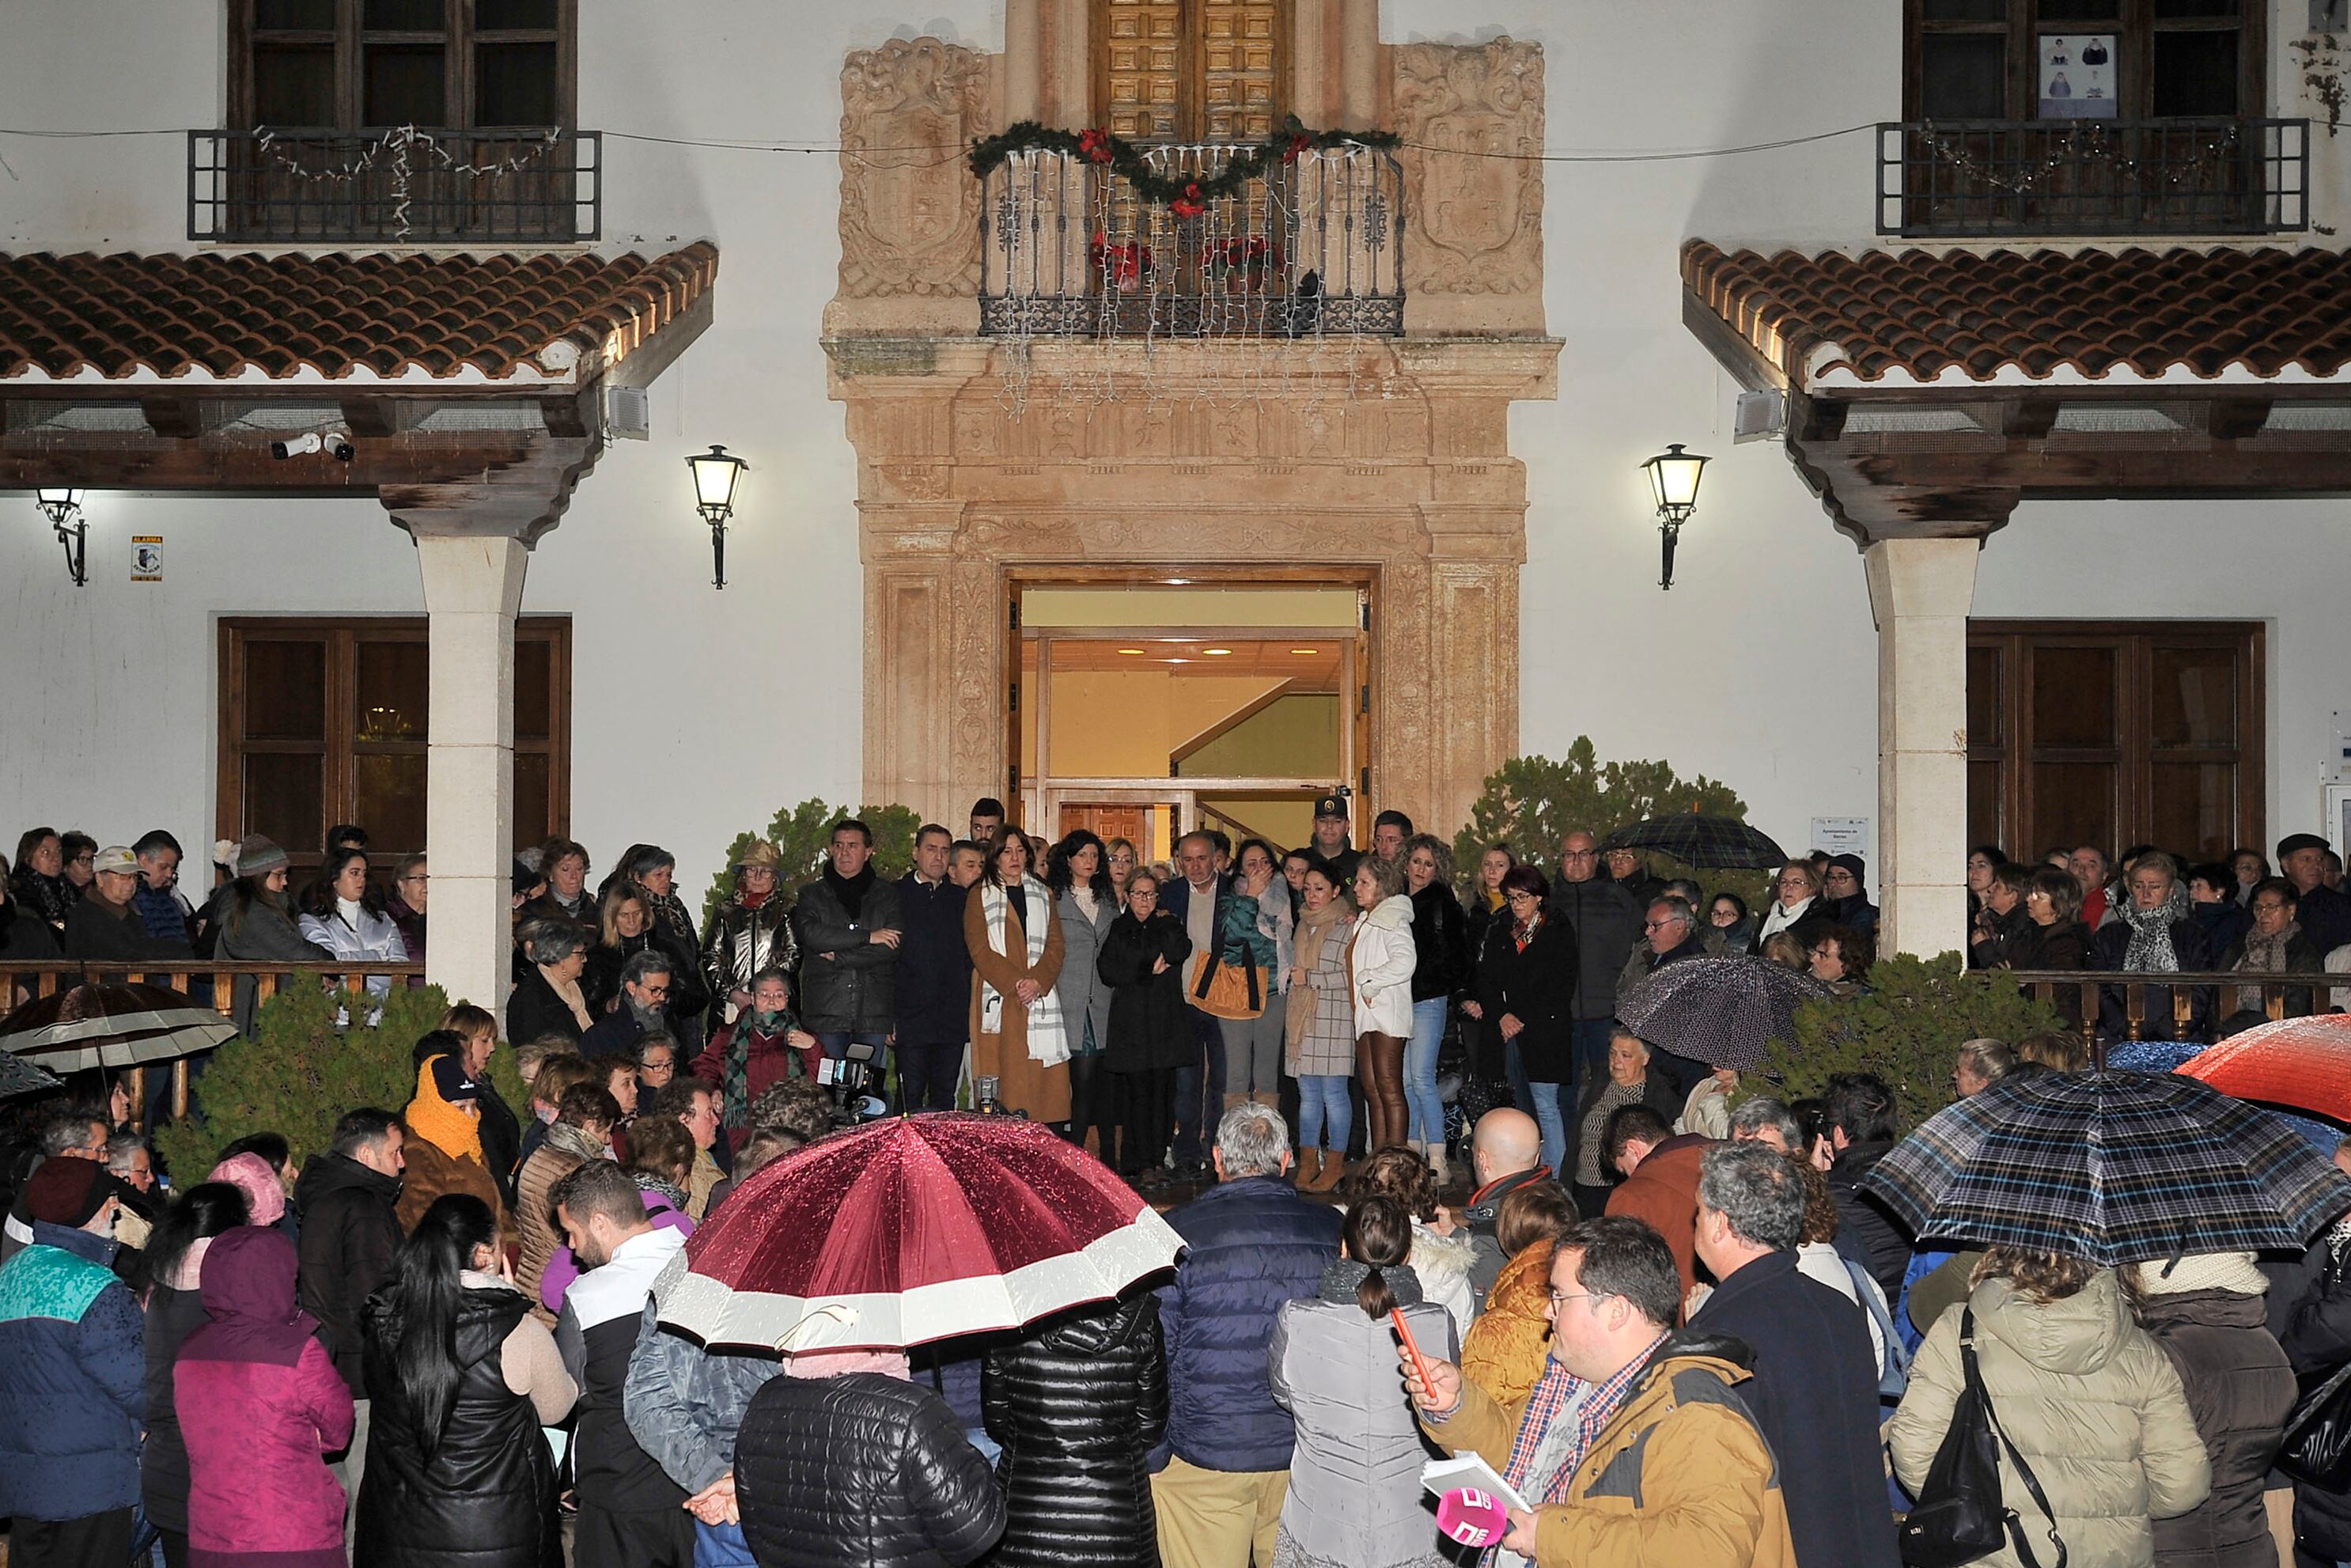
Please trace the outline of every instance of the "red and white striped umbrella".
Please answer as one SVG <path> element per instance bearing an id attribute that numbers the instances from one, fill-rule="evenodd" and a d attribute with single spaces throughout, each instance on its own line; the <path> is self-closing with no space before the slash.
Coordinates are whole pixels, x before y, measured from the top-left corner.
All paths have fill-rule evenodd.
<path id="1" fill-rule="evenodd" d="M 696 1232 L 654 1288 L 663 1321 L 708 1343 L 789 1350 L 897 1349 L 975 1333 L 1013 1329 L 1081 1303 L 1108 1300 L 1175 1261 L 1182 1239 L 1151 1207 L 1098 1160 L 1035 1123 L 998 1116 L 941 1113 L 901 1117 L 822 1139 L 757 1173 Z"/>
<path id="2" fill-rule="evenodd" d="M 170 988 L 141 984 L 84 984 L 28 1001 L 0 1020 L 0 1047 L 56 1073 L 98 1068 L 123 1068 L 172 1060 L 211 1049 L 235 1036 L 235 1027 L 218 1013 Z"/>

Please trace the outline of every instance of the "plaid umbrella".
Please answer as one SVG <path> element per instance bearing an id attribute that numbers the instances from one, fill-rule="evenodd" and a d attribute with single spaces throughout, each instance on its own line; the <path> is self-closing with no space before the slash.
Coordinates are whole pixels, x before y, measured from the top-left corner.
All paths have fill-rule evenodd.
<path id="1" fill-rule="evenodd" d="M 1698 870 L 1770 867 L 1784 864 L 1787 857 L 1774 841 L 1742 821 L 1718 816 L 1687 813 L 1638 821 L 1617 829 L 1606 840 L 1602 849 L 1655 848 Z"/>
<path id="2" fill-rule="evenodd" d="M 2104 1072 L 2032 1074 L 2001 1081 L 1937 1113 L 1883 1157 L 1860 1183 L 1914 1228 L 1921 1240 L 2008 1246 L 2085 1259 L 2105 1267 L 2214 1251 L 2294 1249 L 2351 1206 L 2351 1182 L 2280 1117 L 2180 1075 Z"/>
<path id="3" fill-rule="evenodd" d="M 2280 1019 L 2253 1028 L 2197 1053 L 2176 1070 L 2241 1099 L 2296 1108 L 2351 1124 L 2351 1013 Z"/>
<path id="4" fill-rule="evenodd" d="M 0 1098 L 6 1098 L 58 1087 L 62 1081 L 43 1068 L 23 1061 L 9 1052 L 0 1050 Z"/>
<path id="5" fill-rule="evenodd" d="M 0 1020 L 0 1048 L 39 1059 L 41 1065 L 58 1071 L 121 1068 L 172 1060 L 211 1049 L 235 1036 L 235 1024 L 175 990 L 141 984 L 84 984 L 28 1001 Z"/>
<path id="6" fill-rule="evenodd" d="M 1793 1014 L 1803 1002 L 1834 995 L 1826 982 L 1750 956 L 1678 959 L 1652 973 L 1618 1003 L 1617 1019 L 1653 1045 L 1713 1066 L 1750 1070 L 1763 1067 L 1771 1040 L 1793 1040 Z"/>

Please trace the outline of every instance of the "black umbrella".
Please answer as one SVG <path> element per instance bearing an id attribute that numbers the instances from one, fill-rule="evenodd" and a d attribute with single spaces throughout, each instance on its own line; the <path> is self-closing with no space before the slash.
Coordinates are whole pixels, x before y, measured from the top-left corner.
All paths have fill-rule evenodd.
<path id="1" fill-rule="evenodd" d="M 1736 869 L 1771 867 L 1785 864 L 1787 857 L 1775 841 L 1744 821 L 1719 816 L 1686 813 L 1638 821 L 1618 829 L 1608 837 L 1602 849 L 1656 849 L 1696 869 Z"/>
<path id="2" fill-rule="evenodd" d="M 1771 1040 L 1793 1040 L 1793 1014 L 1803 1002 L 1834 995 L 1827 983 L 1764 959 L 1744 956 L 1687 958 L 1672 962 L 1653 972 L 1618 1002 L 1617 1019 L 1650 1044 L 1709 1065 L 1749 1071 L 1764 1066 Z"/>

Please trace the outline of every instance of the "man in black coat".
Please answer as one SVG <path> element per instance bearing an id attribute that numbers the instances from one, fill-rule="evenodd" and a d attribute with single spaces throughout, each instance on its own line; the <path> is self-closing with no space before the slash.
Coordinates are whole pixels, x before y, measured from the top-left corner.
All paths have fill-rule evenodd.
<path id="1" fill-rule="evenodd" d="M 405 1166 L 403 1129 L 394 1113 L 363 1107 L 345 1113 L 337 1124 L 329 1151 L 307 1159 L 296 1186 L 293 1203 L 300 1218 L 298 1277 L 298 1304 L 320 1322 L 338 1370 L 355 1400 L 355 1427 L 348 1453 L 331 1466 L 353 1503 L 362 1484 L 371 1404 L 363 1369 L 363 1316 L 368 1297 L 391 1278 L 402 1235 L 395 1211 Z M 346 1550 L 350 1550 L 357 1510 L 347 1507 Z"/>
<path id="2" fill-rule="evenodd" d="M 1562 1089 L 1569 1142 L 1564 1171 L 1574 1171 L 1579 1131 L 1573 1116 L 1578 1084 L 1604 1071 L 1614 1020 L 1616 979 L 1642 935 L 1643 907 L 1627 890 L 1600 873 L 1601 861 L 1595 835 L 1580 828 L 1563 836 L 1557 880 L 1552 882 L 1546 914 L 1565 922 L 1576 936 L 1579 976 L 1572 1009 L 1575 1053 L 1573 1081 Z"/>
<path id="3" fill-rule="evenodd" d="M 962 929 L 967 892 L 948 876 L 953 837 L 945 826 L 925 823 L 916 833 L 914 867 L 896 885 L 902 929 L 894 980 L 895 1022 L 893 1046 L 898 1058 L 900 1107 L 906 1112 L 952 1110 L 968 1031 L 971 960 Z"/>
<path id="4" fill-rule="evenodd" d="M 1736 1337 L 1754 1350 L 1753 1377 L 1738 1393 L 1778 1458 L 1797 1568 L 1896 1568 L 1900 1562 L 1885 1481 L 1878 1430 L 1877 1364 L 1862 1309 L 1834 1290 L 1797 1271 L 1796 1258 L 1806 1203 L 1802 1176 L 1788 1158 L 1763 1143 L 1716 1145 L 1702 1156 L 1696 1233 L 1697 1254 L 1719 1282 L 1689 1322 L 1690 1332 Z"/>
<path id="5" fill-rule="evenodd" d="M 817 1037 L 828 1056 L 841 1060 L 852 1041 L 886 1049 L 894 1025 L 893 978 L 904 931 L 896 883 L 881 883 L 870 862 L 873 841 L 868 825 L 852 818 L 834 826 L 829 860 L 820 878 L 799 890 L 791 915 L 801 959 L 799 1002 L 803 1026 Z"/>

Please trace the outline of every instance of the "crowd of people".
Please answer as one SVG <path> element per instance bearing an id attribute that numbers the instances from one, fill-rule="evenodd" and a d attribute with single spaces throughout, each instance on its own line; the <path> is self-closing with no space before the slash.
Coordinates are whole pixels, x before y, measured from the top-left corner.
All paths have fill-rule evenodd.
<path id="1" fill-rule="evenodd" d="M 1622 1026 L 1619 1002 L 1658 968 L 1696 956 L 1754 953 L 1849 991 L 1867 987 L 1877 921 L 1858 856 L 1792 860 L 1759 911 L 1571 831 L 1547 871 L 1495 844 L 1458 896 L 1451 847 L 1390 810 L 1359 850 L 1333 798 L 1300 849 L 1187 833 L 1165 865 L 1081 830 L 1047 847 L 981 800 L 964 836 L 926 824 L 904 877 L 881 877 L 864 823 L 838 823 L 818 879 L 788 890 L 776 847 L 755 841 L 698 929 L 661 848 L 632 845 L 595 889 L 587 851 L 557 840 L 518 859 L 507 1029 L 527 1103 L 510 1106 L 493 1082 L 498 1019 L 463 1002 L 415 1044 L 407 1103 L 347 1108 L 323 1150 L 264 1133 L 223 1147 L 205 1174 L 160 1171 L 125 1082 L 21 1109 L 0 1261 L 0 1500 L 13 1563 L 529 1564 L 1155 1563 L 1188 1568 L 1395 1568 L 1468 1560 L 1441 1539 L 1419 1472 L 1432 1456 L 1479 1454 L 1517 1492 L 1496 1563 L 1886 1565 L 1977 1366 L 2013 1452 L 2000 1479 L 2022 1533 L 1985 1562 L 2210 1565 L 2351 1561 L 2351 1498 L 2304 1485 L 2292 1507 L 2271 1467 L 2297 1382 L 2351 1362 L 2351 1217 L 2295 1258 L 2209 1252 L 2124 1270 L 2010 1249 L 1925 1248 L 1862 1185 L 1902 1134 L 1887 1085 L 1862 1073 L 1792 1104 Z M 1173 1272 L 1016 1333 L 897 1351 L 728 1354 L 663 1327 L 653 1289 L 689 1238 L 760 1168 L 875 1110 L 946 1111 L 959 1104 L 1045 1123 L 1165 1204 L 1184 1249 Z M 41 949 L 130 963 L 179 953 L 397 963 L 424 951 L 428 864 L 409 856 L 378 886 L 359 829 L 340 828 L 313 886 L 289 904 L 285 850 L 259 838 L 214 847 L 225 876 L 199 906 L 180 895 L 169 834 L 109 851 L 44 829 L 26 836 L 5 904 L 7 956 Z M 2351 967 L 2339 861 L 2304 834 L 2259 854 L 2181 873 L 2155 849 L 2025 870 L 1989 847 L 1970 857 L 1978 965 L 2037 974 L 2075 961 L 2118 971 L 2312 975 Z M 2082 1036 L 1959 1046 L 1954 1088 L 2088 1066 Z M 1450 1136 L 1439 1061 L 1503 1102 Z M 2259 1001 L 2217 998 L 2212 1024 Z"/>

